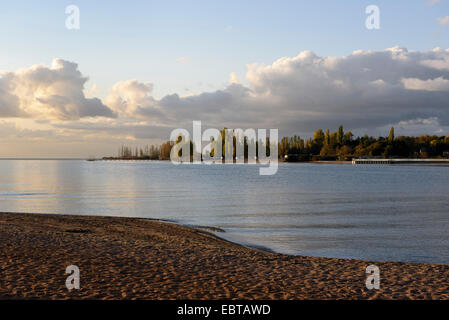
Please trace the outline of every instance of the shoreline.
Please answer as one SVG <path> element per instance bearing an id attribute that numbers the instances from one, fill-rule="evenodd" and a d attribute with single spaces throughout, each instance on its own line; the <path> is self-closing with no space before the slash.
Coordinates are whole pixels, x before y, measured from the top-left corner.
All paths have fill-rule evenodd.
<path id="1" fill-rule="evenodd" d="M 449 265 L 426 264 L 397 262 L 375 262 L 347 259 L 294 256 L 248 248 L 221 238 L 210 232 L 198 228 L 203 226 L 189 227 L 157 219 L 22 213 L 0 213 L 0 237 L 1 243 L 0 258 L 0 299 L 269 299 L 449 299 Z M 79 266 L 81 289 L 69 291 L 65 286 L 65 268 L 73 264 Z M 366 266 L 376 264 L 380 270 L 381 284 L 379 290 L 369 290 L 365 288 Z"/>

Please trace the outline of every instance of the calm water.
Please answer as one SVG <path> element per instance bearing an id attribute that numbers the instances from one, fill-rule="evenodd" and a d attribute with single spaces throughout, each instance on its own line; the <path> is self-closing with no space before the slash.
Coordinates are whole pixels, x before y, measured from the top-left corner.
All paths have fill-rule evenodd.
<path id="1" fill-rule="evenodd" d="M 1 160 L 0 165 L 0 211 L 122 216 L 171 219 L 183 224 L 215 226 L 226 230 L 221 236 L 243 244 L 266 247 L 278 252 L 301 255 L 439 263 L 449 263 L 449 167 L 320 165 L 314 164 L 281 164 L 275 176 L 258 176 L 258 166 L 238 165 L 187 165 L 175 166 L 168 162 L 90 162 L 79 160 Z"/>

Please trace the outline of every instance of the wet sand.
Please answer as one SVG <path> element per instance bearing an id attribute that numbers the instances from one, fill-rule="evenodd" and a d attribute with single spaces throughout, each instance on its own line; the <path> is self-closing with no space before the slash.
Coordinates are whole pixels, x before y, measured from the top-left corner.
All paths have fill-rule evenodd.
<path id="1" fill-rule="evenodd" d="M 169 223 L 145 219 L 59 215 L 0 213 L 0 299 L 233 299 L 449 299 L 449 265 L 440 265 L 388 262 L 370 262 L 357 260 L 291 256 L 248 249 L 218 238 L 206 232 Z M 380 290 L 365 289 L 365 268 L 373 263 L 380 268 Z M 77 265 L 80 270 L 80 289 L 69 291 L 65 285 L 66 277 L 65 270 L 68 265 Z"/>

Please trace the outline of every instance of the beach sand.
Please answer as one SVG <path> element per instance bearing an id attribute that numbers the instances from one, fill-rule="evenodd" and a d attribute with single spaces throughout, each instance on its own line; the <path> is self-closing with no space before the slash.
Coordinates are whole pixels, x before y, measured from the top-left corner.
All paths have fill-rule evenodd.
<path id="1" fill-rule="evenodd" d="M 262 299 L 449 299 L 449 265 L 437 265 L 391 262 L 372 262 L 353 260 L 282 255 L 245 248 L 201 231 L 169 223 L 144 219 L 58 215 L 0 213 L 0 299 L 44 299 Z M 365 289 L 365 269 L 370 263 L 380 267 L 380 290 Z M 65 285 L 66 277 L 65 270 L 68 265 L 77 265 L 80 270 L 80 289 L 68 291 Z"/>

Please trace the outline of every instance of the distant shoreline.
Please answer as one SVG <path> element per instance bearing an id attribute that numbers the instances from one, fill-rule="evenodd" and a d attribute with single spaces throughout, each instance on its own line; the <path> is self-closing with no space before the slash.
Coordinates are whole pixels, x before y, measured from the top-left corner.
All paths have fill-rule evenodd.
<path id="1" fill-rule="evenodd" d="M 73 160 L 94 162 L 99 161 L 129 161 L 164 162 L 168 162 L 171 160 L 163 159 L 152 159 L 130 158 L 125 158 L 106 157 L 102 158 L 91 159 L 81 158 L 0 158 L 0 162 L 1 160 L 12 161 L 10 160 L 25 161 L 49 161 L 53 160 L 62 161 L 69 161 Z M 300 161 L 289 161 L 279 160 L 279 163 L 304 164 L 346 164 L 344 165 L 352 164 L 352 161 L 334 160 L 322 160 Z M 443 161 L 439 163 L 435 162 L 431 162 L 427 163 L 424 161 L 415 163 L 413 162 L 407 162 L 407 159 L 403 159 L 405 163 L 383 164 L 381 165 L 408 166 L 449 166 L 449 161 Z M 438 161 L 443 159 L 436 158 L 434 159 L 427 159 L 430 160 L 434 160 Z M 360 164 L 363 165 L 369 165 L 367 164 Z"/>
<path id="2" fill-rule="evenodd" d="M 0 299 L 227 299 L 449 299 L 449 265 L 424 264 L 395 262 L 374 262 L 357 260 L 284 255 L 246 248 L 197 229 L 155 220 L 133 218 L 40 214 L 0 213 L 0 260 L 1 276 Z M 69 292 L 65 286 L 65 268 L 70 265 L 79 266 L 81 277 L 81 289 Z M 365 286 L 366 277 L 365 268 L 372 263 L 378 266 L 381 273 L 380 290 L 368 290 Z"/>
<path id="3" fill-rule="evenodd" d="M 86 160 L 86 158 L 0 158 L 0 160 Z"/>

